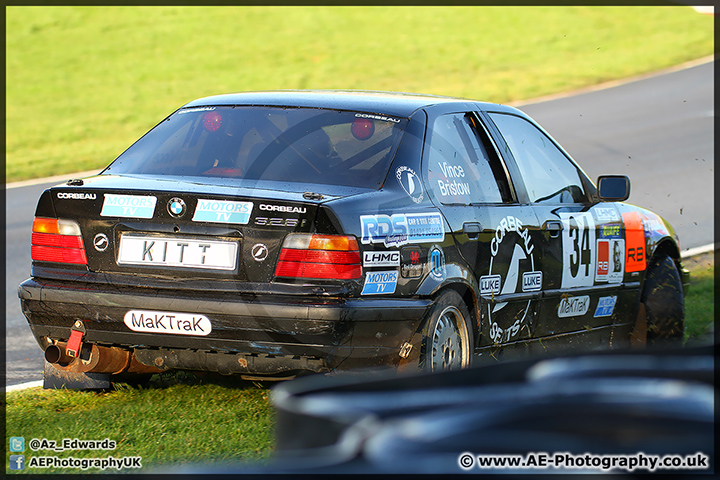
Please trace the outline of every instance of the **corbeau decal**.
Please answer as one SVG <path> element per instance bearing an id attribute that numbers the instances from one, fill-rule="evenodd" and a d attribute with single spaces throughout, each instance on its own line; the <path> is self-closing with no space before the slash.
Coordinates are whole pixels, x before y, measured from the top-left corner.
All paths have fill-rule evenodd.
<path id="1" fill-rule="evenodd" d="M 253 246 L 251 250 L 251 254 L 256 261 L 260 262 L 264 261 L 267 257 L 269 252 L 267 246 L 261 243 L 258 243 Z"/>
<path id="2" fill-rule="evenodd" d="M 645 244 L 645 236 L 644 227 L 641 218 L 637 212 L 627 212 L 622 215 L 625 228 L 626 245 L 625 268 L 625 272 L 632 272 L 643 271 L 646 267 Z"/>
<path id="3" fill-rule="evenodd" d="M 96 200 L 96 194 L 92 193 L 77 193 L 61 192 L 57 192 L 57 199 L 63 199 L 82 200 L 87 199 Z"/>
<path id="4" fill-rule="evenodd" d="M 593 317 L 604 317 L 611 316 L 614 310 L 615 304 L 616 304 L 617 296 L 609 296 L 600 298 Z"/>
<path id="5" fill-rule="evenodd" d="M 420 203 L 423 199 L 423 188 L 420 179 L 411 168 L 405 166 L 401 166 L 396 169 L 396 178 L 402 187 L 415 203 Z"/>
<path id="6" fill-rule="evenodd" d="M 120 195 L 116 194 L 104 194 L 104 201 L 100 216 L 106 216 L 140 218 L 153 218 L 157 198 L 153 196 Z"/>
<path id="7" fill-rule="evenodd" d="M 96 250 L 100 252 L 104 252 L 109 245 L 109 240 L 107 236 L 103 233 L 98 233 L 93 240 L 93 244 Z"/>
<path id="8" fill-rule="evenodd" d="M 398 271 L 383 271 L 379 272 L 367 272 L 363 289 L 361 293 L 362 295 L 385 294 L 390 294 L 395 292 L 398 276 Z"/>
<path id="9" fill-rule="evenodd" d="M 361 240 L 362 244 L 383 243 L 387 247 L 404 245 L 408 243 L 418 243 L 440 241 L 444 240 L 444 231 L 441 213 L 424 213 L 422 214 L 395 214 L 391 216 L 385 215 L 364 215 L 360 217 L 362 236 Z"/>
<path id="10" fill-rule="evenodd" d="M 290 206 L 274 205 L 260 204 L 259 207 L 260 210 L 269 211 L 275 211 L 289 213 L 306 213 L 306 207 L 296 207 Z"/>
<path id="11" fill-rule="evenodd" d="M 590 296 L 582 296 L 580 297 L 572 297 L 562 298 L 558 307 L 558 317 L 564 318 L 571 317 L 582 316 L 586 314 L 589 308 L 590 302 Z"/>
<path id="12" fill-rule="evenodd" d="M 596 272 L 596 260 L 595 256 L 596 236 L 595 224 L 590 213 L 573 212 L 569 213 L 563 212 L 559 214 L 564 226 L 562 230 L 563 271 L 561 288 L 593 286 Z"/>
<path id="13" fill-rule="evenodd" d="M 210 111 L 215 110 L 215 107 L 194 107 L 196 108 L 191 108 L 180 110 L 177 114 L 179 115 L 188 113 L 206 111 Z"/>
<path id="14" fill-rule="evenodd" d="M 247 224 L 253 209 L 253 202 L 228 201 L 222 200 L 199 199 L 192 220 L 197 222 L 198 221 L 216 223 Z"/>
<path id="15" fill-rule="evenodd" d="M 365 118 L 379 120 L 396 123 L 400 123 L 400 120 L 391 117 L 368 114 L 364 114 L 358 113 L 354 116 L 360 118 Z"/>
<path id="16" fill-rule="evenodd" d="M 518 217 L 508 216 L 500 221 L 494 236 L 491 240 L 491 252 L 492 256 L 488 275 L 483 277 L 486 281 L 486 288 L 494 295 L 506 295 L 518 292 L 520 279 L 525 280 L 525 272 L 535 275 L 534 257 L 533 253 L 534 249 L 529 232 Z M 508 341 L 518 334 L 526 322 L 530 305 L 530 300 L 516 311 L 508 312 L 500 312 L 507 307 L 507 302 L 500 302 L 488 307 L 488 312 L 490 324 L 490 338 L 496 343 Z M 501 315 L 513 322 L 503 328 L 499 323 Z M 496 277 L 505 278 L 498 292 Z M 503 272 L 506 264 L 508 269 Z M 536 275 L 533 279 L 538 280 Z"/>
<path id="17" fill-rule="evenodd" d="M 367 251 L 363 253 L 363 267 L 391 267 L 400 265 L 400 255 L 399 251 Z"/>
<path id="18" fill-rule="evenodd" d="M 207 336 L 212 330 L 212 326 L 210 321 L 206 316 L 202 315 L 184 313 L 164 312 L 137 310 L 130 310 L 124 316 L 124 323 L 130 330 L 138 332 L 175 334 Z"/>

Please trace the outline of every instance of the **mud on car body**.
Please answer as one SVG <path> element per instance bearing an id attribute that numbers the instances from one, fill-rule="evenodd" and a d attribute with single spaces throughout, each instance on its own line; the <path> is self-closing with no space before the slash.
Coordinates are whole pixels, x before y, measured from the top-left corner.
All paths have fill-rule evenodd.
<path id="1" fill-rule="evenodd" d="M 38 201 L 32 239 L 32 276 L 18 287 L 23 312 L 52 369 L 70 374 L 144 374 L 170 369 L 204 370 L 245 375 L 285 377 L 301 373 L 390 365 L 443 369 L 469 365 L 472 360 L 508 352 L 550 348 L 614 348 L 639 343 L 682 340 L 684 320 L 683 291 L 688 279 L 680 264 L 678 239 L 666 221 L 649 211 L 621 202 L 629 197 L 629 179 L 615 175 L 600 177 L 597 188 L 560 146 L 528 116 L 512 107 L 453 98 L 387 93 L 293 91 L 224 95 L 194 100 L 167 117 L 97 175 L 49 188 Z"/>

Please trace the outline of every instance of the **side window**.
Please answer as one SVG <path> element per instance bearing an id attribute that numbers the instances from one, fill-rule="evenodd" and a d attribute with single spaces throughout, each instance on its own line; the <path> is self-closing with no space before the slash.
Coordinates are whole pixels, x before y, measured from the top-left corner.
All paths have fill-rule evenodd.
<path id="1" fill-rule="evenodd" d="M 489 113 L 505 140 L 517 164 L 527 189 L 531 202 L 562 203 L 581 203 L 586 201 L 587 197 L 577 168 L 567 157 L 541 130 L 523 118 L 514 115 L 497 113 Z"/>
<path id="2" fill-rule="evenodd" d="M 495 176 L 498 169 L 491 168 L 492 159 L 483 144 L 478 138 L 478 134 L 471 124 L 471 118 L 464 114 L 446 114 L 436 119 L 429 134 L 428 151 L 424 165 L 430 188 L 442 204 L 459 204 L 500 203 L 508 199 L 501 192 L 508 192 L 506 180 Z"/>

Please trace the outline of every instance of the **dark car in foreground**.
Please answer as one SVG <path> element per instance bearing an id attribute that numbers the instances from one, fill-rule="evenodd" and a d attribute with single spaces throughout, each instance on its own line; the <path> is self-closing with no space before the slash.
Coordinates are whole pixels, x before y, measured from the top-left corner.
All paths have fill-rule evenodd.
<path id="1" fill-rule="evenodd" d="M 18 287 L 23 312 L 52 370 L 66 374 L 145 374 L 172 369 L 197 370 L 264 378 L 388 365 L 435 370 L 468 366 L 472 361 L 550 349 L 593 349 L 682 341 L 687 272 L 681 267 L 678 240 L 669 224 L 653 212 L 621 202 L 629 197 L 630 181 L 623 175 L 600 176 L 596 186 L 558 144 L 528 116 L 513 107 L 453 98 L 378 92 L 282 91 L 221 95 L 192 101 L 168 116 L 97 175 L 49 188 L 39 199 L 32 234 L 32 276 Z"/>

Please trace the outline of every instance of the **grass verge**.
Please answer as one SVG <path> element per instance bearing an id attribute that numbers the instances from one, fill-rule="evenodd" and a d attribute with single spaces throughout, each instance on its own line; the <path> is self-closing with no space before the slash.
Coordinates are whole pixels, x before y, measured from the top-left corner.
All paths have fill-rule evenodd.
<path id="1" fill-rule="evenodd" d="M 257 462 L 268 458 L 273 448 L 273 413 L 268 400 L 269 388 L 264 384 L 225 379 L 214 376 L 198 376 L 184 372 L 156 375 L 147 388 L 133 388 L 121 383 L 113 391 L 103 392 L 31 389 L 8 393 L 7 398 L 7 446 L 11 437 L 25 437 L 25 471 L 10 470 L 8 461 L 6 473 L 83 473 L 80 468 L 53 468 L 31 469 L 27 466 L 31 457 L 49 456 L 82 458 L 125 457 L 142 456 L 142 470 L 122 469 L 124 473 L 151 472 L 155 468 L 225 461 L 242 462 Z M 29 449 L 30 440 L 43 438 L 60 442 L 64 439 L 97 440 L 111 439 L 118 443 L 114 450 L 56 452 L 48 450 L 34 452 Z M 100 473 L 100 469 L 90 468 L 84 473 Z M 118 470 L 108 469 L 104 473 L 114 473 Z"/>
<path id="2" fill-rule="evenodd" d="M 685 333 L 686 343 L 692 343 L 702 341 L 708 341 L 714 331 L 714 301 L 715 297 L 714 272 L 714 252 L 705 254 L 694 257 L 683 262 L 686 268 L 691 271 L 690 288 L 685 300 L 686 312 L 686 320 Z"/>
<path id="3" fill-rule="evenodd" d="M 6 446 L 12 436 L 24 437 L 27 444 L 32 438 L 98 440 L 108 438 L 117 442 L 117 449 L 110 451 L 57 453 L 24 451 L 27 462 L 31 456 L 44 455 L 83 458 L 142 456 L 142 472 L 146 473 L 154 468 L 220 462 L 262 462 L 270 457 L 274 444 L 272 407 L 268 400 L 271 383 L 245 382 L 236 379 L 209 375 L 201 376 L 182 372 L 154 376 L 148 388 L 133 388 L 120 384 L 115 390 L 104 393 L 33 389 L 8 393 L 6 400 Z M 683 262 L 692 273 L 690 291 L 686 298 L 686 338 L 688 342 L 705 341 L 714 324 L 714 254 L 710 253 Z M 56 468 L 37 470 L 25 469 L 24 473 L 79 473 L 79 469 Z M 7 473 L 20 473 L 10 469 L 7 463 Z"/>
<path id="4" fill-rule="evenodd" d="M 565 91 L 673 66 L 714 53 L 713 19 L 684 5 L 641 7 L 501 7 L 422 7 L 272 6 L 236 7 L 160 6 L 145 7 L 17 6 L 6 7 L 6 178 L 8 182 L 102 168 L 162 118 L 187 101 L 208 95 L 249 90 L 313 88 L 392 90 L 466 97 L 497 102 L 510 102 Z"/>

